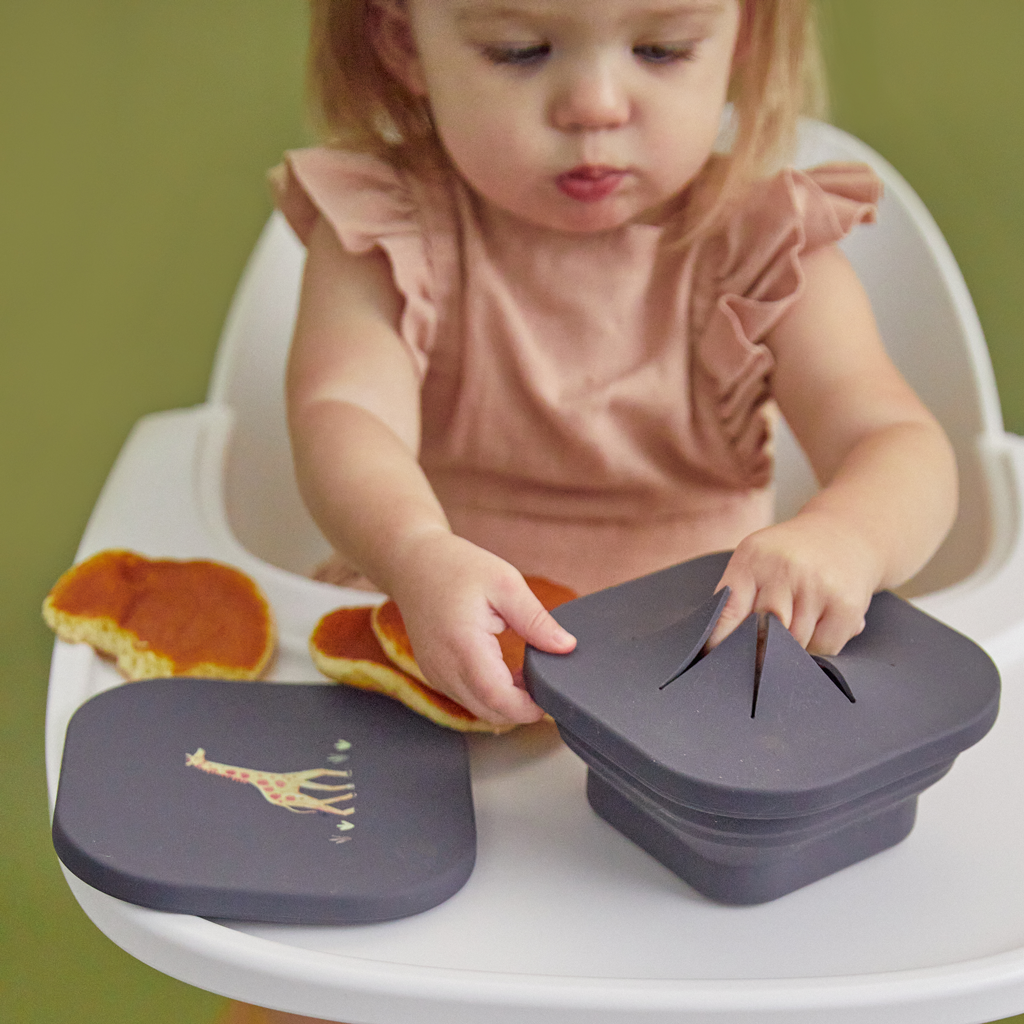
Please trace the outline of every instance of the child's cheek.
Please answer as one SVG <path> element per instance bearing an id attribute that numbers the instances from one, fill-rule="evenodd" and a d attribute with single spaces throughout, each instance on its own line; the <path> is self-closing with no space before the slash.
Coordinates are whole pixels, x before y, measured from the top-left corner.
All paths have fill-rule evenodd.
<path id="1" fill-rule="evenodd" d="M 463 118 L 438 126 L 439 135 L 447 153 L 464 179 L 477 191 L 492 201 L 502 205 L 510 190 L 525 184 L 524 177 L 532 177 L 538 172 L 540 164 L 535 149 L 513 117 L 504 121 L 477 109 L 469 109 Z"/>

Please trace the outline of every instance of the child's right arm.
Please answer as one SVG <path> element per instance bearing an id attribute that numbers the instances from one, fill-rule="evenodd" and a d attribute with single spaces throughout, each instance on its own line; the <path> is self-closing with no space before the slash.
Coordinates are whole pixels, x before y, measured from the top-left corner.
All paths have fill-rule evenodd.
<path id="1" fill-rule="evenodd" d="M 544 609 L 513 565 L 453 534 L 444 513 L 417 461 L 420 438 L 420 388 L 416 370 L 397 329 L 402 305 L 385 256 L 376 249 L 364 256 L 346 253 L 327 224 L 320 219 L 310 235 L 298 318 L 287 373 L 288 420 L 300 491 L 317 524 L 333 546 L 400 606 L 418 663 L 430 683 L 481 718 L 498 724 L 535 721 L 541 712 L 504 666 L 496 636 L 508 626 L 535 647 L 558 654 L 571 650 L 575 642 Z"/>

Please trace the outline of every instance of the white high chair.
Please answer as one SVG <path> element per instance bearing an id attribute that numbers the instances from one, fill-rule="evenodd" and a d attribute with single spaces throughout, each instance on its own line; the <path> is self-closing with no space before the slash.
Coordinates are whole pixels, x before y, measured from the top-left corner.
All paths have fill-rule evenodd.
<path id="1" fill-rule="evenodd" d="M 980 326 L 956 264 L 931 217 L 902 178 L 870 148 L 835 128 L 811 122 L 803 130 L 799 164 L 863 159 L 887 184 L 878 226 L 857 231 L 844 247 L 866 285 L 894 358 L 953 438 L 962 468 L 962 513 L 949 540 L 913 586 L 919 606 L 982 643 L 1000 666 L 1004 685 L 1002 712 L 991 734 L 959 758 L 950 775 L 921 797 L 917 827 L 896 847 L 769 904 L 738 909 L 708 902 L 593 814 L 583 797 L 584 767 L 545 727 L 470 742 L 480 851 L 475 872 L 463 890 L 433 911 L 395 922 L 351 927 L 304 927 L 243 924 L 158 912 L 120 902 L 65 874 L 84 911 L 116 944 L 157 969 L 206 990 L 300 1014 L 367 1024 L 783 1024 L 974 1024 L 1024 1011 L 1024 601 L 1019 582 L 1024 576 L 1024 440 L 1006 434 Z M 281 381 L 302 264 L 302 249 L 276 214 L 259 241 L 227 322 L 206 404 L 148 416 L 135 427 L 111 473 L 82 539 L 79 559 L 106 547 L 129 547 L 153 556 L 212 557 L 237 565 L 263 586 L 279 619 L 281 652 L 271 678 L 285 682 L 319 679 L 306 653 L 307 637 L 324 611 L 367 598 L 303 576 L 328 550 L 296 495 L 285 430 Z M 55 644 L 47 717 L 47 768 L 52 807 L 67 720 L 82 701 L 122 680 L 87 647 Z M 792 439 L 781 439 L 779 461 L 780 515 L 794 510 L 813 484 Z"/>

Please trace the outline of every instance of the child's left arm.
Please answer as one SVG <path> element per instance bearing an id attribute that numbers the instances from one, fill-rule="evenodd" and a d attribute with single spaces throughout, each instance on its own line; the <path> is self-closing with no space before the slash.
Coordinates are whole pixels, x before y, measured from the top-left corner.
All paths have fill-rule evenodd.
<path id="1" fill-rule="evenodd" d="M 957 475 L 953 452 L 944 432 L 893 365 L 880 340 L 868 300 L 851 266 L 836 247 L 830 245 L 803 258 L 806 280 L 803 294 L 766 340 L 776 360 L 772 389 L 779 407 L 809 459 L 822 488 L 793 519 L 759 530 L 739 543 L 720 582 L 733 592 L 710 642 L 713 646 L 753 611 L 775 613 L 801 644 L 816 654 L 837 653 L 850 638 L 862 630 L 866 608 L 876 590 L 900 585 L 922 567 L 948 533 L 957 509 Z"/>

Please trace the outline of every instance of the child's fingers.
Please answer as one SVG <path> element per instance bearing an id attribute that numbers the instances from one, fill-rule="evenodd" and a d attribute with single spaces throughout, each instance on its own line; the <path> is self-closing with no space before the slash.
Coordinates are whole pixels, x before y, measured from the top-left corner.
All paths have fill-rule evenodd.
<path id="1" fill-rule="evenodd" d="M 450 697 L 479 718 L 496 725 L 523 724 L 538 720 L 544 714 L 524 690 L 515 686 L 510 672 L 502 657 L 496 636 L 488 631 L 475 632 L 452 639 L 450 643 L 424 644 L 418 659 L 429 685 Z"/>
<path id="2" fill-rule="evenodd" d="M 432 687 L 446 694 L 481 719 L 499 725 L 533 722 L 544 714 L 521 686 L 517 686 L 503 658 L 499 635 L 509 628 L 529 644 L 552 653 L 566 653 L 574 648 L 576 640 L 553 619 L 527 585 L 520 572 L 500 558 L 452 535 L 431 538 L 430 549 L 420 551 L 420 564 L 410 578 L 416 585 L 407 593 L 396 595 L 419 666 Z"/>
<path id="3" fill-rule="evenodd" d="M 507 625 L 528 644 L 548 653 L 568 653 L 576 647 L 576 638 L 562 627 L 524 583 L 522 587 L 502 602 L 501 606 L 495 609 Z"/>
<path id="4" fill-rule="evenodd" d="M 510 672 L 502 661 L 504 679 L 500 684 L 492 686 L 480 684 L 481 676 L 479 670 L 469 666 L 466 674 L 458 682 L 456 700 L 479 718 L 496 725 L 526 724 L 539 720 L 543 715 L 543 711 L 521 687 L 516 686 Z"/>
<path id="5" fill-rule="evenodd" d="M 865 624 L 864 612 L 867 610 L 859 604 L 841 598 L 829 604 L 818 619 L 809 638 L 803 644 L 810 653 L 821 655 L 831 655 L 838 654 L 849 640 L 863 631 Z"/>
<path id="6" fill-rule="evenodd" d="M 736 605 L 728 604 L 708 644 L 709 649 L 719 643 L 752 612 L 773 614 L 789 631 L 801 646 L 813 654 L 828 655 L 837 654 L 853 636 L 857 635 L 865 628 L 864 609 L 861 603 L 841 595 L 830 595 L 825 598 L 803 592 L 793 593 L 784 587 L 770 585 L 758 589 L 753 596 Z"/>
<path id="7" fill-rule="evenodd" d="M 839 653 L 848 641 L 863 630 L 865 623 L 864 616 L 871 597 L 870 593 L 859 593 L 856 581 L 845 577 L 826 579 L 815 577 L 793 592 L 791 622 L 779 616 L 797 641 L 812 654 L 830 655 Z"/>
<path id="8" fill-rule="evenodd" d="M 495 633 L 491 631 L 480 648 L 471 642 L 462 650 L 456 674 L 450 683 L 466 696 L 464 706 L 478 716 L 496 724 L 533 722 L 544 714 L 521 685 L 517 684 L 502 657 Z M 492 607 L 496 620 L 489 629 L 500 631 L 509 627 L 527 643 L 550 653 L 567 653 L 575 647 L 576 639 L 560 625 L 522 581 L 520 586 L 509 587 L 498 599 L 492 599 Z"/>
<path id="9" fill-rule="evenodd" d="M 447 695 L 479 718 L 496 725 L 523 724 L 538 720 L 543 714 L 524 689 L 515 686 L 511 673 L 503 658 L 491 613 L 468 625 L 463 619 L 454 623 L 434 624 L 434 631 L 420 640 L 417 636 L 411 636 L 418 663 L 430 686 Z"/>
<path id="10" fill-rule="evenodd" d="M 827 609 L 823 609 L 819 602 L 813 602 L 804 597 L 798 595 L 793 602 L 791 618 L 788 622 L 779 617 L 800 645 L 806 649 L 811 642 L 822 621 Z M 827 622 L 824 628 L 828 630 Z"/>
<path id="11" fill-rule="evenodd" d="M 516 686 L 511 673 L 501 657 L 500 650 L 495 642 L 494 651 L 479 659 L 471 659 L 466 662 L 457 682 L 474 706 L 464 705 L 480 718 L 498 725 L 514 723 L 523 724 L 538 721 L 544 713 L 523 688 Z"/>
<path id="12" fill-rule="evenodd" d="M 730 587 L 730 596 L 705 646 L 705 650 L 710 650 L 722 642 L 739 624 L 745 620 L 754 609 L 754 601 L 757 595 L 756 586 L 741 580 L 728 580 L 728 574 L 719 582 L 716 593 L 726 586 Z"/>

